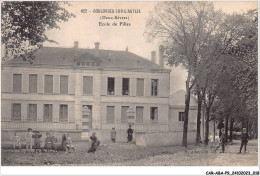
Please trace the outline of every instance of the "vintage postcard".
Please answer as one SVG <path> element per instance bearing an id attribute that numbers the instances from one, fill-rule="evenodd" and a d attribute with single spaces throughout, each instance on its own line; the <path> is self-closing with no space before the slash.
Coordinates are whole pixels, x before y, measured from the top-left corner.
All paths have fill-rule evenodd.
<path id="1" fill-rule="evenodd" d="M 113 1 L 1 1 L 1 166 L 172 166 L 169 174 L 184 174 L 190 171 L 178 170 L 176 166 L 225 166 L 225 168 L 204 168 L 188 174 L 198 173 L 205 175 L 259 175 L 258 162 L 258 12 L 258 2 L 240 1 L 221 2 L 205 1 L 148 1 L 142 2 Z M 243 166 L 255 166 L 248 169 Z M 235 169 L 231 166 L 241 166 Z"/>

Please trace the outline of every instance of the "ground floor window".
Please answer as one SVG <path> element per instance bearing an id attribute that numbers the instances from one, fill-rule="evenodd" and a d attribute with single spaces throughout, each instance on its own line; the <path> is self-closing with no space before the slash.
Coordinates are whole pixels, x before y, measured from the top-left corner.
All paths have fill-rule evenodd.
<path id="1" fill-rule="evenodd" d="M 158 107 L 151 107 L 150 112 L 150 118 L 151 122 L 158 122 Z"/>
<path id="2" fill-rule="evenodd" d="M 115 112 L 115 107 L 113 106 L 107 106 L 107 123 L 114 123 L 115 119 L 115 113 L 114 110 Z"/>
<path id="3" fill-rule="evenodd" d="M 21 104 L 17 103 L 13 103 L 12 106 L 12 120 L 17 121 L 21 121 Z"/>
<path id="4" fill-rule="evenodd" d="M 68 105 L 67 105 L 61 104 L 63 105 L 60 105 L 59 121 L 62 122 L 67 122 L 68 120 Z"/>
<path id="5" fill-rule="evenodd" d="M 121 123 L 127 123 L 128 122 L 127 111 L 129 107 L 130 106 L 122 106 L 121 109 Z"/>
<path id="6" fill-rule="evenodd" d="M 37 104 L 29 104 L 28 107 L 28 120 L 31 121 L 37 121 Z"/>
<path id="7" fill-rule="evenodd" d="M 137 106 L 136 109 L 136 122 L 139 123 L 143 123 L 143 109 L 145 109 L 141 106 Z"/>
<path id="8" fill-rule="evenodd" d="M 44 104 L 44 122 L 52 122 L 52 111 L 53 107 L 52 104 Z"/>

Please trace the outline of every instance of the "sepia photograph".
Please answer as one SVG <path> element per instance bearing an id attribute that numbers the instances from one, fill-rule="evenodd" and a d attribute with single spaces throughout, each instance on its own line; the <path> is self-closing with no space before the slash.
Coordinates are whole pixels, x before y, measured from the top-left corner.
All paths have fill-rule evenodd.
<path id="1" fill-rule="evenodd" d="M 52 166 L 125 166 L 171 166 L 173 175 L 175 166 L 225 166 L 225 169 L 207 169 L 199 174 L 208 175 L 259 175 L 258 160 L 258 1 L 142 1 L 138 2 L 124 1 L 1 1 L 1 166 L 46 166 L 45 171 Z M 256 166 L 246 169 L 238 169 L 245 166 Z M 227 167 L 240 166 L 233 170 Z M 183 167 L 182 174 L 188 172 Z"/>

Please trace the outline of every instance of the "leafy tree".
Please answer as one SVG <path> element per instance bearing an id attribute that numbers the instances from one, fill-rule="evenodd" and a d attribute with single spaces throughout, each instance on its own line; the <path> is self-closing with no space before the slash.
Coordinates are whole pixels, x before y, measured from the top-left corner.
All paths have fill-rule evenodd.
<path id="1" fill-rule="evenodd" d="M 1 8 L 2 12 L 2 18 L 1 22 L 2 26 L 2 43 L 4 44 L 5 52 L 4 57 L 1 59 L 5 60 L 18 57 L 21 57 L 25 60 L 32 62 L 34 58 L 34 52 L 38 49 L 42 47 L 44 41 L 49 41 L 47 42 L 58 43 L 46 37 L 45 31 L 52 29 L 59 29 L 59 23 L 64 21 L 68 21 L 68 19 L 76 16 L 67 11 L 63 6 L 66 5 L 70 5 L 66 2 L 44 1 L 41 2 L 39 1 L 4 1 Z"/>
<path id="2" fill-rule="evenodd" d="M 196 82 L 198 76 L 206 66 L 199 61 L 202 59 L 201 54 L 202 51 L 206 51 L 211 40 L 209 36 L 215 33 L 221 21 L 221 13 L 214 11 L 213 3 L 203 2 L 160 2 L 151 13 L 146 24 L 146 30 L 147 38 L 152 40 L 156 39 L 163 43 L 165 48 L 164 57 L 170 66 L 178 66 L 180 65 L 187 70 L 188 74 L 186 81 L 185 109 L 184 116 L 183 139 L 182 145 L 187 147 L 188 116 L 191 90 Z M 210 53 L 208 56 L 212 55 L 214 53 Z"/>

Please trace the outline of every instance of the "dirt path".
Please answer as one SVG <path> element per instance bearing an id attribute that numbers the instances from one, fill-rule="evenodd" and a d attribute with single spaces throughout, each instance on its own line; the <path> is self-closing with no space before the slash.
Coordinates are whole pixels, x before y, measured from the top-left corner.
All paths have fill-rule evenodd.
<path id="1" fill-rule="evenodd" d="M 173 154 L 167 154 L 159 155 L 145 159 L 139 160 L 134 163 L 130 162 L 121 163 L 118 165 L 130 165 L 161 166 L 258 166 L 258 153 L 257 140 L 249 141 L 247 148 L 248 152 L 245 154 L 237 154 L 239 150 L 240 145 L 240 141 L 234 141 L 233 143 L 226 146 L 226 153 L 220 153 L 220 149 L 215 153 L 211 153 L 207 147 L 203 147 L 180 152 Z"/>
<path id="2" fill-rule="evenodd" d="M 92 166 L 97 165 L 110 166 L 114 165 L 129 166 L 255 166 L 259 164 L 257 159 L 258 155 L 257 140 L 249 141 L 248 148 L 249 153 L 243 154 L 237 154 L 240 145 L 240 141 L 234 141 L 232 145 L 226 145 L 226 153 L 220 154 L 219 151 L 216 153 L 210 153 L 208 147 L 202 146 L 198 147 L 190 146 L 186 148 L 179 146 L 157 147 L 139 147 L 133 144 L 121 143 L 110 143 L 112 142 L 102 143 L 100 149 L 95 154 L 91 153 L 86 153 L 90 143 L 82 142 L 75 143 L 76 152 L 68 153 L 61 152 L 57 153 L 25 153 L 25 151 L 20 152 L 9 149 L 2 149 L 2 153 L 1 160 L 3 166 L 13 165 L 11 166 L 24 165 L 73 165 L 90 165 Z"/>

